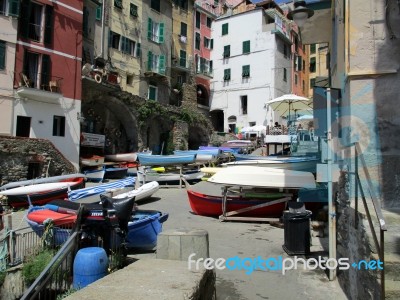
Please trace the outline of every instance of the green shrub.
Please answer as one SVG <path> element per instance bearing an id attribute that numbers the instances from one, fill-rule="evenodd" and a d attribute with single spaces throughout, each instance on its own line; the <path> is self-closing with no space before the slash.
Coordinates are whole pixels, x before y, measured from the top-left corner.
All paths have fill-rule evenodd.
<path id="1" fill-rule="evenodd" d="M 22 270 L 24 279 L 27 284 L 32 284 L 44 269 L 49 263 L 55 254 L 54 251 L 48 249 L 44 249 L 44 250 L 37 255 L 38 256 L 32 256 L 25 264 L 24 262 L 23 268 Z"/>

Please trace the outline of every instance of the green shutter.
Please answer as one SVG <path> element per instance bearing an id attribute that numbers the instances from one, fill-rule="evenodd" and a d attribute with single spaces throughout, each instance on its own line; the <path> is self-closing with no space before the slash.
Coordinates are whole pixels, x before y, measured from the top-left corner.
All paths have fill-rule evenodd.
<path id="1" fill-rule="evenodd" d="M 230 45 L 226 45 L 228 46 L 224 46 L 223 58 L 224 57 L 230 57 Z"/>
<path id="2" fill-rule="evenodd" d="M 4 41 L 0 41 L 0 70 L 4 70 L 5 68 L 5 61 L 6 47 L 6 43 Z"/>
<path id="3" fill-rule="evenodd" d="M 138 43 L 136 45 L 136 56 L 139 57 L 141 56 L 141 45 L 142 44 Z"/>
<path id="4" fill-rule="evenodd" d="M 160 23 L 159 26 L 159 38 L 158 42 L 161 43 L 165 42 L 164 41 L 164 23 Z"/>
<path id="5" fill-rule="evenodd" d="M 196 11 L 196 28 L 200 28 L 200 20 L 201 16 L 199 11 Z"/>
<path id="6" fill-rule="evenodd" d="M 148 20 L 148 34 L 147 36 L 149 40 L 152 40 L 152 20 L 150 17 Z"/>
<path id="7" fill-rule="evenodd" d="M 152 60 L 153 56 L 151 51 L 148 52 L 148 56 L 147 67 L 148 71 L 152 71 Z"/>
<path id="8" fill-rule="evenodd" d="M 156 88 L 151 86 L 149 86 L 149 94 L 148 99 L 150 100 L 154 100 L 154 101 L 158 100 L 156 98 Z"/>
<path id="9" fill-rule="evenodd" d="M 137 6 L 131 3 L 130 4 L 130 15 L 134 17 L 137 17 L 138 15 L 137 10 Z"/>
<path id="10" fill-rule="evenodd" d="M 101 5 L 97 7 L 96 10 L 96 20 L 100 21 L 102 18 L 102 5 Z"/>
<path id="11" fill-rule="evenodd" d="M 225 80 L 230 80 L 230 79 L 231 75 L 230 77 L 231 72 L 230 74 L 230 69 L 225 69 L 224 72 L 224 80 L 227 81 Z"/>
<path id="12" fill-rule="evenodd" d="M 126 44 L 127 42 L 125 37 L 123 36 L 121 36 L 120 43 L 120 49 L 118 49 L 122 52 L 126 53 Z"/>
<path id="13" fill-rule="evenodd" d="M 224 23 L 226 24 L 222 24 L 222 35 L 227 35 L 228 33 L 228 23 Z"/>
<path id="14" fill-rule="evenodd" d="M 20 2 L 19 0 L 9 0 L 9 9 L 8 14 L 11 16 L 19 17 Z"/>
<path id="15" fill-rule="evenodd" d="M 244 41 L 243 44 L 242 50 L 243 54 L 251 52 L 250 51 L 250 41 Z"/>
<path id="16" fill-rule="evenodd" d="M 30 9 L 30 1 L 29 1 L 26 0 L 21 2 L 21 14 L 19 26 L 20 33 L 22 37 L 26 38 L 28 37 L 29 29 Z"/>
<path id="17" fill-rule="evenodd" d="M 250 75 L 250 65 L 246 65 L 242 66 L 242 77 L 249 77 Z"/>
<path id="18" fill-rule="evenodd" d="M 42 57 L 42 61 L 41 78 L 41 84 L 44 85 L 48 85 L 48 84 L 50 80 L 50 75 L 51 65 L 50 56 L 48 55 L 44 55 L 43 53 Z"/>
<path id="19" fill-rule="evenodd" d="M 44 42 L 46 44 L 50 44 L 52 43 L 53 29 L 53 7 L 47 5 L 45 11 L 46 11 L 45 22 Z"/>
<path id="20" fill-rule="evenodd" d="M 211 41 L 210 48 L 213 49 L 213 39 L 211 39 Z"/>
<path id="21" fill-rule="evenodd" d="M 298 64 L 296 72 L 297 71 L 301 71 L 302 69 L 302 58 L 303 57 L 299 56 L 297 58 L 298 60 Z"/>
<path id="22" fill-rule="evenodd" d="M 186 67 L 186 51 L 182 50 L 180 50 L 180 66 L 185 67 Z"/>
<path id="23" fill-rule="evenodd" d="M 159 58 L 159 73 L 161 74 L 165 74 L 165 57 L 164 55 L 160 55 Z"/>

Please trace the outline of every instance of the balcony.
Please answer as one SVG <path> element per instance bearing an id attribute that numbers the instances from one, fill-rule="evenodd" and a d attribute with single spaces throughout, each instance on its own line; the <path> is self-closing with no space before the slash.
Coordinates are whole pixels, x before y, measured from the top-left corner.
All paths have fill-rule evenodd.
<path id="1" fill-rule="evenodd" d="M 62 82 L 63 78 L 58 77 L 54 76 L 50 76 L 46 74 L 36 73 L 29 73 L 29 75 L 21 72 L 19 76 L 15 76 L 15 85 L 17 88 L 16 92 L 21 98 L 47 102 L 52 103 L 57 102 L 62 96 Z"/>
<path id="2" fill-rule="evenodd" d="M 157 77 L 161 78 L 166 77 L 166 71 L 165 67 L 161 67 L 157 64 L 152 63 L 152 64 L 149 65 L 149 61 L 148 60 L 145 64 L 146 68 L 144 74 L 147 77 Z"/>
<path id="3" fill-rule="evenodd" d="M 172 60 L 172 64 L 171 68 L 175 70 L 177 70 L 185 72 L 190 72 L 191 68 L 192 61 L 188 59 L 184 58 L 173 58 Z"/>
<path id="4" fill-rule="evenodd" d="M 211 16 L 212 17 L 216 18 L 221 15 L 221 7 L 218 3 L 213 0 L 203 1 L 205 0 L 196 0 L 195 3 L 195 7 L 199 10 Z"/>
<path id="5" fill-rule="evenodd" d="M 271 24 L 268 25 L 268 27 L 271 31 L 272 33 L 276 34 L 281 37 L 284 41 L 290 44 L 292 44 L 290 34 L 291 29 L 291 25 L 286 17 L 280 14 L 277 10 L 273 9 L 268 9 L 267 11 L 266 9 L 266 14 L 271 18 L 275 20 L 275 22 Z"/>
<path id="6" fill-rule="evenodd" d="M 210 65 L 205 63 L 206 64 L 201 64 L 197 65 L 196 70 L 196 76 L 204 79 L 208 80 L 213 78 L 213 72 L 211 67 L 210 69 Z"/>

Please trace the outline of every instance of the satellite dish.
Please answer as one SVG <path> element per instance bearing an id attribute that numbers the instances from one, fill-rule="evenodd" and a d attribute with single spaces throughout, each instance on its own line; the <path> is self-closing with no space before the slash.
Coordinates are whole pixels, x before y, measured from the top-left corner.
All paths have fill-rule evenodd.
<path id="1" fill-rule="evenodd" d="M 89 76 L 92 69 L 91 65 L 88 63 L 86 63 L 82 68 L 82 75 L 85 76 Z"/>

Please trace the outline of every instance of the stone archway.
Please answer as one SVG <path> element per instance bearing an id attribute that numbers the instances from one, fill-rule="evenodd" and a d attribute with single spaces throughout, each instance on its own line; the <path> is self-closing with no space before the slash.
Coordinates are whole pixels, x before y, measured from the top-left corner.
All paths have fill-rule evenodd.
<path id="1" fill-rule="evenodd" d="M 209 94 L 208 89 L 204 86 L 200 84 L 197 84 L 196 90 L 197 96 L 197 104 L 198 104 L 209 107 Z"/>

